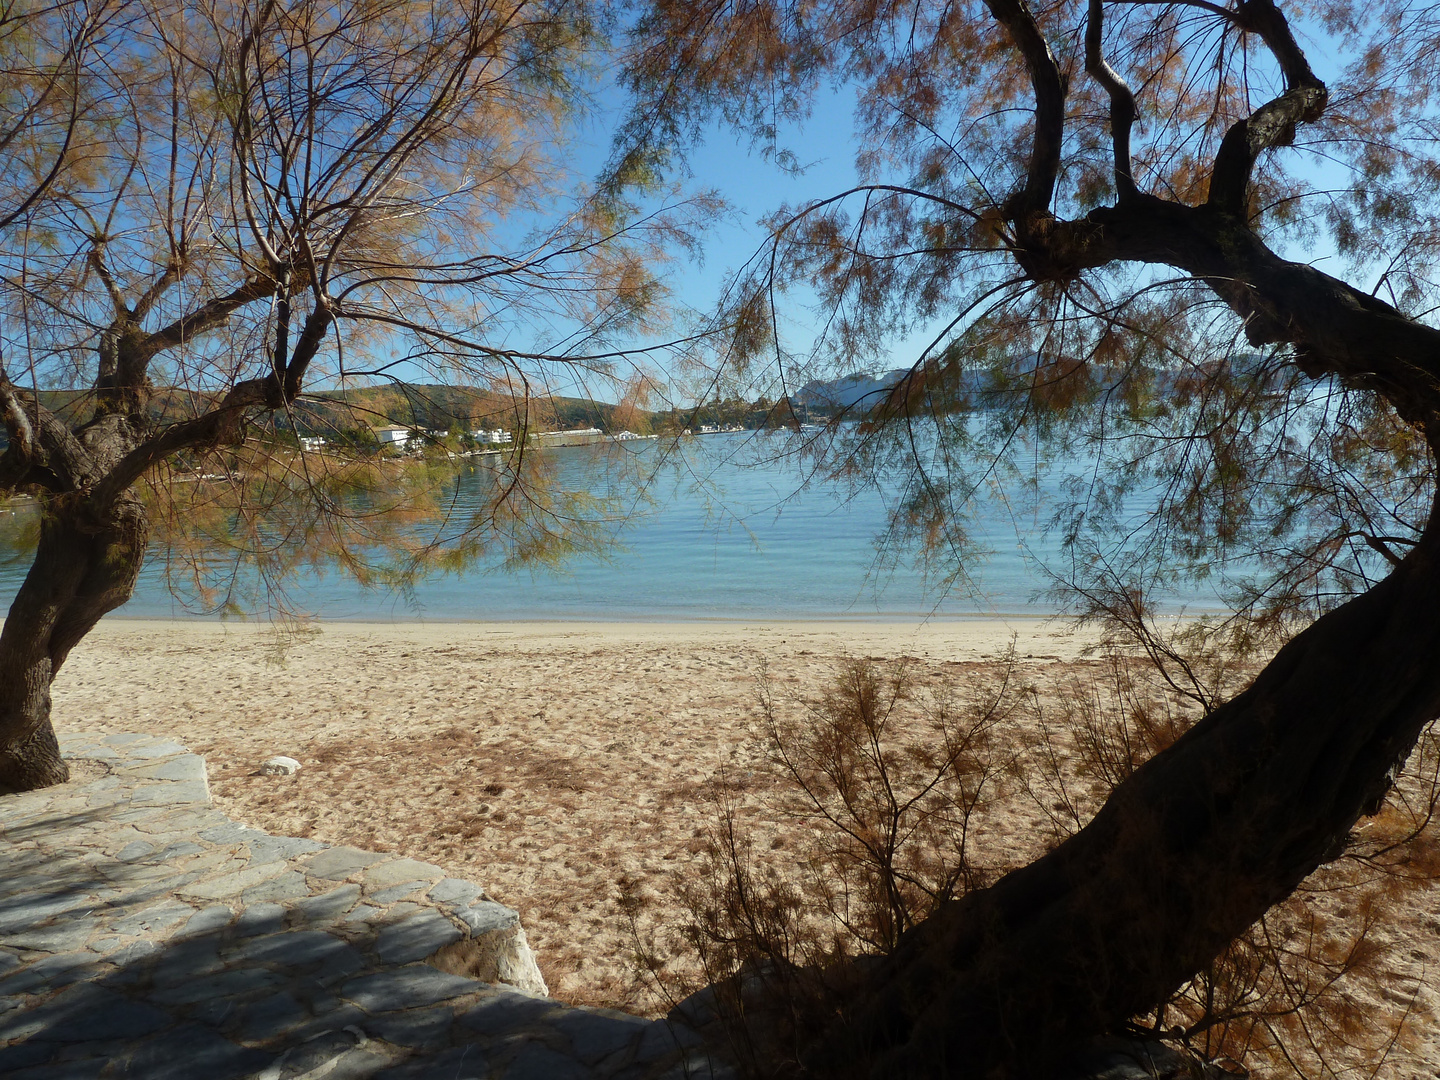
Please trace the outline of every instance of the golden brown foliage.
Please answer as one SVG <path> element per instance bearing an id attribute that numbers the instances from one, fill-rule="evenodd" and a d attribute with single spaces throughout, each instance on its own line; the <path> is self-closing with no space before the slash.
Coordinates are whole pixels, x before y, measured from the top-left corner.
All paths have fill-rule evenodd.
<path id="1" fill-rule="evenodd" d="M 122 5 L 8 5 L 0 15 L 0 48 L 10 62 L 0 83 L 0 137 L 10 144 L 0 197 L 0 377 L 13 443 L 42 422 L 39 389 L 77 389 L 62 418 L 74 430 L 117 412 L 132 419 L 111 459 L 97 465 L 110 500 L 141 476 L 181 560 L 205 558 L 194 543 L 232 540 L 273 581 L 323 559 L 368 581 L 406 566 L 452 567 L 489 548 L 520 562 L 590 545 L 607 509 L 576 494 L 545 490 L 550 470 L 524 458 L 525 432 L 549 427 L 556 377 L 635 403 L 654 382 L 644 359 L 615 347 L 666 319 L 658 274 L 670 251 L 693 242 L 692 205 L 632 184 L 594 190 L 573 170 L 565 143 L 585 110 L 604 40 L 599 6 L 564 2 L 184 3 L 150 0 Z M 491 497 L 463 522 L 452 514 L 427 547 L 408 525 L 446 500 L 436 477 L 382 479 L 370 463 L 282 453 L 289 434 L 319 406 L 299 400 L 309 387 L 376 389 L 395 380 L 464 386 L 483 403 L 468 420 L 517 433 L 516 453 L 495 464 Z M 0 473 L 0 489 L 49 494 L 66 486 L 34 463 L 37 451 Z M 390 416 L 340 409 L 350 444 Z M 196 500 L 190 472 L 245 478 Z"/>

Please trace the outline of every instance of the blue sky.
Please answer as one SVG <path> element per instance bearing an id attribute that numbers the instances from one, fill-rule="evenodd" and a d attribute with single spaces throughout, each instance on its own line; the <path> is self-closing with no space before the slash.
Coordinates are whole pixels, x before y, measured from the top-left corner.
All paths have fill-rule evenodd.
<path id="1" fill-rule="evenodd" d="M 703 258 L 698 262 L 678 259 L 663 278 L 677 306 L 701 313 L 712 310 L 720 298 L 726 277 L 757 253 L 768 236 L 760 221 L 784 205 L 795 206 L 834 195 L 858 184 L 854 124 L 855 92 L 851 87 L 817 93 L 814 111 L 804 122 L 781 129 L 776 142 L 802 166 L 798 173 L 781 169 L 759 148 L 727 127 L 715 124 L 700 145 L 692 149 L 688 158 L 690 176 L 684 179 L 687 188 L 717 190 L 729 205 L 729 213 L 713 222 L 703 237 Z M 606 108 L 595 113 L 576 138 L 577 170 L 591 176 L 602 166 L 609 152 L 611 134 L 621 115 L 622 100 L 620 92 L 611 89 L 598 96 Z M 912 365 L 929 342 L 930 334 L 917 332 L 895 341 L 867 367 L 872 373 Z M 793 344 L 802 345 L 811 316 L 802 293 L 796 293 L 785 316 L 795 334 Z M 555 393 L 578 393 L 576 386 L 556 386 Z M 588 389 L 597 399 L 606 397 L 600 385 Z"/>
<path id="2" fill-rule="evenodd" d="M 844 87 L 817 93 L 813 113 L 805 122 L 780 131 L 778 143 L 805 167 L 798 176 L 780 169 L 758 149 L 729 129 L 715 124 L 702 144 L 690 153 L 688 187 L 715 189 L 728 201 L 731 213 L 715 221 L 703 238 L 703 262 L 676 261 L 665 278 L 677 306 L 703 313 L 717 303 L 726 275 L 755 255 L 767 236 L 759 221 L 782 205 L 795 205 L 833 195 L 855 185 L 854 89 Z M 574 139 L 576 173 L 593 177 L 608 156 L 611 134 L 623 111 L 623 95 L 613 87 L 604 87 L 594 96 L 598 107 Z M 1334 87 L 1341 81 L 1336 59 L 1324 46 L 1330 44 L 1324 31 L 1301 23 L 1296 30 L 1318 74 Z M 871 373 L 913 364 L 931 339 L 923 330 L 893 341 L 869 366 Z M 1312 262 L 1331 273 L 1346 274 L 1327 242 L 1282 251 L 1287 257 Z M 1307 164 L 1317 185 L 1343 185 L 1345 181 L 1341 168 L 1312 158 Z M 799 295 L 788 317 L 802 326 L 810 317 Z M 553 386 L 557 393 L 585 393 L 573 384 Z M 587 387 L 595 397 L 608 397 L 600 383 Z"/>

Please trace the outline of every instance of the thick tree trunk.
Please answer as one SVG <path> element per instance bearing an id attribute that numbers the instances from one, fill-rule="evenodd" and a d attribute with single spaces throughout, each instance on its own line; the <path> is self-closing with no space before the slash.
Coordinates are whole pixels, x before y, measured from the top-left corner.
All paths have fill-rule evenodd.
<path id="1" fill-rule="evenodd" d="M 74 494 L 54 497 L 45 509 L 35 560 L 10 609 L 0 636 L 0 792 L 28 790 L 66 781 L 69 771 L 61 759 L 50 718 L 51 686 L 70 650 L 106 614 L 131 597 L 145 550 L 149 526 L 142 506 L 131 499 L 121 499 L 97 519 L 89 499 Z"/>
<path id="2" fill-rule="evenodd" d="M 852 1018 L 852 1035 L 815 1053 L 816 1074 L 886 1077 L 1041 1077 L 1076 1044 L 1162 1001 L 1317 867 L 1338 854 L 1357 819 L 1378 809 L 1396 768 L 1440 709 L 1440 532 L 1435 514 L 1424 537 L 1386 581 L 1321 619 L 1288 644 L 1241 695 L 1219 708 L 1120 787 L 1088 826 L 1049 855 L 954 904 L 907 935 Z"/>

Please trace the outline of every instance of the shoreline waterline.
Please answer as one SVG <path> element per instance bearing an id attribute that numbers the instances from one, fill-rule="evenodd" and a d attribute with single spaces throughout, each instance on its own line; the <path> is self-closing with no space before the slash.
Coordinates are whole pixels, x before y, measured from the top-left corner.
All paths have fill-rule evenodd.
<path id="1" fill-rule="evenodd" d="M 287 648 L 305 649 L 308 640 L 398 642 L 437 648 L 486 642 L 529 650 L 591 642 L 608 647 L 693 644 L 696 648 L 733 648 L 764 653 L 768 644 L 784 644 L 788 650 L 805 647 L 819 656 L 865 655 L 879 657 L 910 656 L 959 661 L 994 659 L 1004 655 L 1013 643 L 1017 657 L 1076 660 L 1099 643 L 1102 633 L 1094 627 L 1077 628 L 1057 616 L 1012 615 L 898 619 L 893 617 L 834 619 L 601 620 L 597 619 L 345 621 L 317 619 L 291 625 L 263 620 L 179 619 L 107 616 L 76 648 L 83 650 L 87 641 L 133 644 L 148 642 L 172 648 L 189 640 L 212 647 L 217 638 L 233 637 L 242 650 L 253 639 L 294 640 Z"/>

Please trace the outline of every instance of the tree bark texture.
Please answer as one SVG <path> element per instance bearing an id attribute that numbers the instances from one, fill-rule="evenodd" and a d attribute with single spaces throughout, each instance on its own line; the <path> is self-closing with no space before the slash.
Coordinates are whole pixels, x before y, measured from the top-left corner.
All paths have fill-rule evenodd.
<path id="1" fill-rule="evenodd" d="M 819 1075 L 856 1074 L 847 1057 L 874 1077 L 1041 1077 L 1080 1042 L 1156 1005 L 1323 863 L 1336 857 L 1357 819 L 1376 810 L 1424 726 L 1440 715 L 1440 537 L 1434 514 L 1422 541 L 1384 582 L 1314 623 L 1286 646 L 1245 691 L 1213 712 L 1168 750 L 1145 764 L 1117 790 L 1087 827 L 1040 860 L 951 905 L 905 937 L 858 1013 L 856 1041 L 816 1055 Z"/>
<path id="2" fill-rule="evenodd" d="M 51 685 L 72 648 L 106 614 L 130 598 L 145 552 L 149 524 L 142 506 L 132 499 L 121 499 L 97 515 L 92 501 L 72 493 L 49 500 L 44 512 L 35 559 L 0 631 L 0 792 L 32 789 L 66 781 L 69 771 L 61 759 L 51 721 Z"/>
<path id="3" fill-rule="evenodd" d="M 1161 1002 L 1325 861 L 1337 857 L 1358 817 L 1375 812 L 1422 729 L 1440 713 L 1440 515 L 1434 506 L 1425 533 L 1385 581 L 1315 622 L 1282 649 L 1245 692 L 1221 706 L 1119 788 L 1087 827 L 1047 856 L 956 903 L 905 938 L 858 1012 L 855 1038 L 840 1056 L 819 1052 L 820 1075 L 865 1072 L 876 1077 L 1040 1078 L 1084 1041 Z M 1142 196 L 1071 222 L 1050 218 L 1027 261 L 1039 276 L 1124 261 L 1171 264 L 1205 281 L 1245 319 L 1251 341 L 1283 341 L 1293 346 L 1298 367 L 1377 393 L 1440 447 L 1440 333 L 1334 278 L 1273 254 L 1237 217 L 1214 209 L 1177 206 Z"/>

